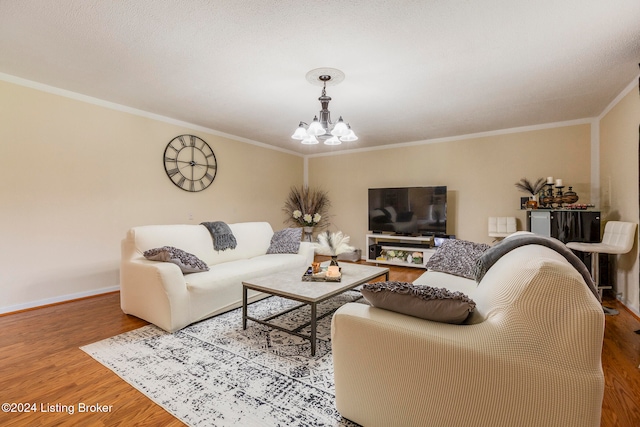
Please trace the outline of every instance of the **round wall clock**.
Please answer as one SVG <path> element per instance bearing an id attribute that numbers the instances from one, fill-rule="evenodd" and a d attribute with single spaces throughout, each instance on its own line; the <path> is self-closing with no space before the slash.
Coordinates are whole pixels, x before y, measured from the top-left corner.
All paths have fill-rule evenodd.
<path id="1" fill-rule="evenodd" d="M 176 137 L 171 140 L 166 147 L 164 153 L 164 164 L 165 170 L 168 176 L 175 185 L 183 190 L 191 192 L 196 192 L 201 191 L 208 187 L 214 181 L 217 171 L 217 162 L 213 151 L 207 143 L 197 136 L 184 134 Z"/>

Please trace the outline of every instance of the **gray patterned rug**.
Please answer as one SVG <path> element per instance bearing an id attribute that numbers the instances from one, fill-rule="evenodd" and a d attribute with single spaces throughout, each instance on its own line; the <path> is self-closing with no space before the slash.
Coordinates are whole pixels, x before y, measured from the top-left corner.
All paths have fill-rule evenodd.
<path id="1" fill-rule="evenodd" d="M 189 426 L 357 426 L 339 415 L 334 405 L 333 369 L 330 342 L 331 314 L 318 322 L 318 343 L 315 357 L 310 357 L 310 341 L 248 321 L 247 330 L 242 330 L 242 309 L 238 309 L 195 324 L 171 334 L 151 325 L 80 348 Z M 299 303 L 276 297 L 271 297 L 250 305 L 249 315 L 262 318 L 290 307 Z M 309 320 L 309 307 L 305 306 L 277 319 L 280 324 L 289 328 L 303 324 Z M 349 291 L 319 305 L 318 313 L 323 313 L 359 297 L 359 292 Z"/>

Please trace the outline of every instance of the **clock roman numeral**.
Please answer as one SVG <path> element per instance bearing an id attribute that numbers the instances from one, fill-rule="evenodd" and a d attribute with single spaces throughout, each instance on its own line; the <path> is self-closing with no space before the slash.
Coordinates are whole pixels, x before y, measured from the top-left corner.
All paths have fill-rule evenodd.
<path id="1" fill-rule="evenodd" d="M 190 191 L 193 192 L 195 191 L 195 188 L 194 181 L 190 181 Z"/>
<path id="2" fill-rule="evenodd" d="M 178 182 L 178 186 L 183 187 L 183 185 L 186 179 L 183 175 Z"/>
<path id="3" fill-rule="evenodd" d="M 178 137 L 178 139 L 180 142 L 182 146 L 182 147 L 186 147 L 187 144 L 186 143 L 184 140 L 184 135 L 183 137 L 182 135 Z"/>
<path id="4" fill-rule="evenodd" d="M 196 137 L 192 135 L 189 135 L 190 141 L 190 146 L 195 147 L 196 145 Z"/>
<path id="5" fill-rule="evenodd" d="M 167 173 L 170 177 L 172 177 L 179 173 L 179 169 L 177 168 L 173 168 L 175 169 L 168 170 Z"/>
<path id="6" fill-rule="evenodd" d="M 176 162 L 177 158 L 173 158 L 166 156 L 165 155 L 164 161 L 167 162 Z"/>

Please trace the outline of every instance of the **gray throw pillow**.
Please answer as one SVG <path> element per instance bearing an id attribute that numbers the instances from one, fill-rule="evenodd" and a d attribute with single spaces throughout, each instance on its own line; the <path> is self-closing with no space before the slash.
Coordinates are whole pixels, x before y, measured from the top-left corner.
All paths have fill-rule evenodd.
<path id="1" fill-rule="evenodd" d="M 453 292 L 443 288 L 437 288 L 426 286 L 418 286 L 408 283 L 393 281 L 368 283 L 361 288 L 362 295 L 372 306 L 428 320 L 445 323 L 462 324 L 474 310 L 476 305 L 474 301 L 461 292 Z"/>
<path id="2" fill-rule="evenodd" d="M 491 247 L 487 244 L 455 239 L 446 239 L 426 263 L 425 267 L 430 270 L 442 272 L 475 280 L 476 274 L 476 262 L 484 252 Z"/>
<path id="3" fill-rule="evenodd" d="M 171 246 L 165 246 L 160 248 L 149 249 L 143 253 L 144 257 L 150 260 L 174 263 L 179 266 L 183 274 L 196 272 L 209 271 L 209 266 L 194 255 Z"/>
<path id="4" fill-rule="evenodd" d="M 300 243 L 302 235 L 302 228 L 285 228 L 285 229 L 275 232 L 271 239 L 270 246 L 267 251 L 267 254 L 273 254 L 292 253 L 297 254 L 299 251 Z"/>

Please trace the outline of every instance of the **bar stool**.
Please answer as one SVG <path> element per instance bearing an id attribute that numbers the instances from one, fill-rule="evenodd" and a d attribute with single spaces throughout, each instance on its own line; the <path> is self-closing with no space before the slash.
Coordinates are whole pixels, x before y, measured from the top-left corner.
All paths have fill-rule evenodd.
<path id="1" fill-rule="evenodd" d="M 488 224 L 489 233 L 487 234 L 491 237 L 494 237 L 494 241 L 498 240 L 516 232 L 517 230 L 516 221 L 516 217 L 489 217 Z"/>
<path id="2" fill-rule="evenodd" d="M 570 249 L 591 254 L 591 275 L 602 299 L 603 289 L 612 289 L 611 285 L 603 285 L 599 283 L 599 254 L 624 254 L 629 252 L 633 246 L 635 238 L 637 224 L 633 223 L 617 221 L 608 221 L 605 226 L 604 234 L 601 243 L 595 243 L 569 242 L 565 244 Z M 617 310 L 607 307 L 603 307 L 605 314 L 613 315 L 618 314 Z"/>

